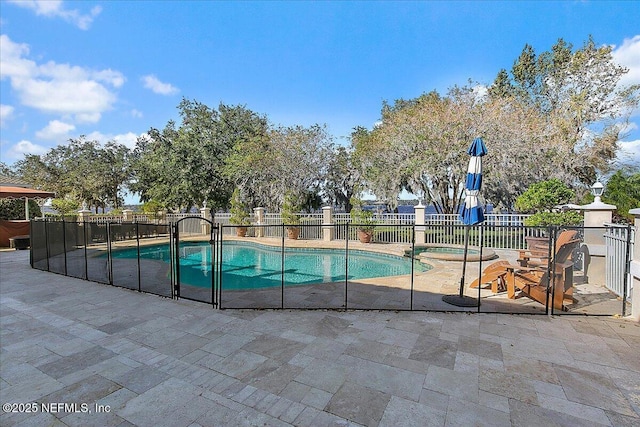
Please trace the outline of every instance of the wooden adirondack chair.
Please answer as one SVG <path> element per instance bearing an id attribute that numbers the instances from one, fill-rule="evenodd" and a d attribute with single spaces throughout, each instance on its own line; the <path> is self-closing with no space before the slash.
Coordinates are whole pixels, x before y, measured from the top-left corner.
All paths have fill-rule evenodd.
<path id="1" fill-rule="evenodd" d="M 479 285 L 490 286 L 493 293 L 502 292 L 506 290 L 509 298 L 515 298 L 516 291 L 520 290 L 529 297 L 541 303 L 546 304 L 547 282 L 550 288 L 554 286 L 556 290 L 553 303 L 555 309 L 562 309 L 566 300 L 572 300 L 573 272 L 572 252 L 582 242 L 576 238 L 577 232 L 573 230 L 568 230 L 561 233 L 558 237 L 554 256 L 555 260 L 555 271 L 550 281 L 548 277 L 548 251 L 539 250 L 520 251 L 519 265 L 514 265 L 506 261 L 498 261 L 488 266 L 483 272 L 480 278 L 476 278 L 469 286 L 476 289 Z"/>
<path id="2" fill-rule="evenodd" d="M 553 294 L 552 304 L 555 309 L 566 310 L 566 302 L 573 302 L 573 277 L 572 273 L 573 265 L 572 254 L 575 248 L 582 242 L 578 239 L 574 239 L 564 243 L 556 252 L 553 264 L 553 271 L 546 266 L 532 267 L 511 265 L 506 267 L 506 276 L 502 279 L 506 282 L 507 294 L 509 298 L 515 298 L 516 291 L 520 290 L 524 295 L 545 305 L 547 301 L 547 293 Z"/>
<path id="3" fill-rule="evenodd" d="M 491 264 L 483 270 L 482 276 L 471 282 L 470 287 L 473 288 L 477 288 L 481 282 L 481 284 L 490 286 L 493 293 L 496 293 L 506 291 L 506 284 L 505 279 L 507 272 L 507 267 L 511 266 L 510 261 L 498 261 Z"/>
<path id="4" fill-rule="evenodd" d="M 547 243 L 543 244 L 538 243 L 530 246 L 528 250 L 521 250 L 519 253 L 518 263 L 524 267 L 544 266 L 548 265 L 549 255 L 548 240 Z M 556 240 L 555 248 L 553 257 L 557 257 L 558 252 L 562 246 L 568 242 L 576 239 L 578 234 L 576 230 L 565 230 L 559 234 Z"/>

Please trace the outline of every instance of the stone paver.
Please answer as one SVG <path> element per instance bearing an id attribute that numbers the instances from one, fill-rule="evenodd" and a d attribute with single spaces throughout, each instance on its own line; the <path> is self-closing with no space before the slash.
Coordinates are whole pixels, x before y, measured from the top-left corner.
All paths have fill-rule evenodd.
<path id="1" fill-rule="evenodd" d="M 640 425 L 640 325 L 627 320 L 601 317 L 555 317 L 522 315 L 404 312 L 217 310 L 203 304 L 173 300 L 30 269 L 26 250 L 0 253 L 0 403 L 68 404 L 56 412 L 31 413 L 4 411 L 0 414 L 1 426 L 288 426 L 454 426 L 595 425 L 628 426 Z M 77 410 L 75 405 L 88 404 L 88 411 Z"/>

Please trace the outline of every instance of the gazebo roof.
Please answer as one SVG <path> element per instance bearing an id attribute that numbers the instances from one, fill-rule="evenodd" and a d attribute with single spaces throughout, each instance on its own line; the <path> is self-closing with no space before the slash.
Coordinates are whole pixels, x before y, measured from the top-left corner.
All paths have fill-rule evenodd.
<path id="1" fill-rule="evenodd" d="M 0 198 L 7 198 L 11 199 L 28 197 L 29 198 L 50 198 L 55 197 L 55 193 L 33 189 L 32 188 L 15 186 L 4 186 L 3 184 L 0 188 Z"/>

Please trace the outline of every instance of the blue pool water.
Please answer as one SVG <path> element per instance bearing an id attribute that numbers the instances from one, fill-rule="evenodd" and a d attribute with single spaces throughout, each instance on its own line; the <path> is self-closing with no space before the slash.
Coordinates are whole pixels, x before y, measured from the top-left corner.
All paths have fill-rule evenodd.
<path id="1" fill-rule="evenodd" d="M 222 290 L 241 290 L 280 287 L 282 282 L 282 254 L 280 248 L 244 242 L 224 242 L 222 254 Z M 345 281 L 345 252 L 341 250 L 297 248 L 286 248 L 284 259 L 284 277 L 285 285 L 303 285 Z M 371 253 L 367 251 L 349 250 L 348 273 L 349 280 L 411 274 L 411 260 L 397 256 Z M 206 243 L 182 243 L 180 247 L 180 283 L 201 287 L 211 287 L 210 245 Z M 170 258 L 168 244 L 140 248 L 141 258 L 161 260 L 169 263 Z M 134 258 L 138 255 L 135 247 L 114 252 L 112 256 L 116 258 Z M 429 266 L 415 261 L 414 268 L 416 272 L 428 271 Z"/>

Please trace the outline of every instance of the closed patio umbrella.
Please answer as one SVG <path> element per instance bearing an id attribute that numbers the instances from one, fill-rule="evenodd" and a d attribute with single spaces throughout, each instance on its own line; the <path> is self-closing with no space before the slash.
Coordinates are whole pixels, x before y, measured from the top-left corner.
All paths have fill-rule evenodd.
<path id="1" fill-rule="evenodd" d="M 471 157 L 469 163 L 465 187 L 465 202 L 460 213 L 460 219 L 465 226 L 465 238 L 462 276 L 460 282 L 459 294 L 455 295 L 447 295 L 443 296 L 443 301 L 453 305 L 464 307 L 478 306 L 479 302 L 476 298 L 463 295 L 468 251 L 469 234 L 470 226 L 484 222 L 484 215 L 483 208 L 479 203 L 478 196 L 482 183 L 482 157 L 488 152 L 482 138 L 475 138 L 473 142 L 467 151 Z"/>

